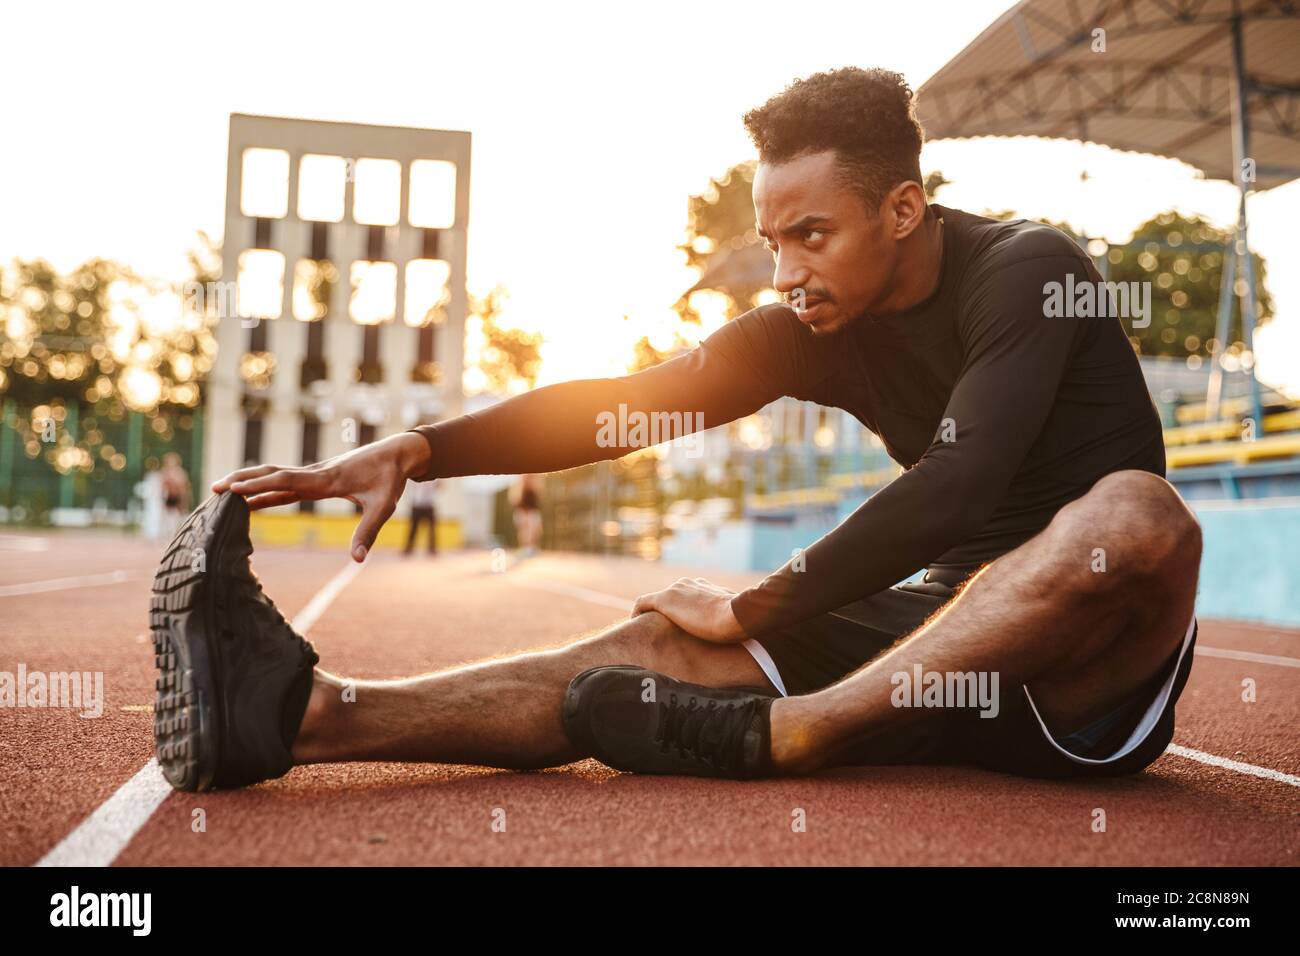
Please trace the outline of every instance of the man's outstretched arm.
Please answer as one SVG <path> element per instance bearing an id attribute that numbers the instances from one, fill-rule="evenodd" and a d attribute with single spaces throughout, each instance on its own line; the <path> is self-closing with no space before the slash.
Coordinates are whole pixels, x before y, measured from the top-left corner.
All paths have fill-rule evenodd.
<path id="1" fill-rule="evenodd" d="M 719 425 L 752 412 L 797 386 L 802 369 L 793 316 L 787 310 L 755 309 L 721 328 L 691 352 L 629 376 L 575 381 L 537 389 L 478 412 L 389 437 L 319 463 L 300 467 L 264 465 L 240 469 L 213 483 L 213 492 L 231 491 L 248 497 L 250 507 L 257 509 L 306 500 L 341 497 L 360 505 L 362 512 L 352 543 L 352 558 L 362 561 L 383 524 L 393 513 L 407 480 L 483 474 L 509 474 L 551 471 L 618 457 L 650 443 L 635 432 L 633 414 L 677 413 L 686 432 Z M 676 437 L 659 431 L 659 440 Z M 619 428 L 620 418 L 633 427 Z"/>
<path id="2" fill-rule="evenodd" d="M 763 382 L 707 344 L 657 366 L 623 377 L 577 380 L 543 387 L 511 398 L 483 410 L 414 429 L 426 440 L 429 452 L 425 469 L 416 477 L 426 479 L 473 475 L 551 472 L 618 457 L 651 444 L 652 437 L 662 441 L 723 424 L 750 413 L 777 397 Z"/>

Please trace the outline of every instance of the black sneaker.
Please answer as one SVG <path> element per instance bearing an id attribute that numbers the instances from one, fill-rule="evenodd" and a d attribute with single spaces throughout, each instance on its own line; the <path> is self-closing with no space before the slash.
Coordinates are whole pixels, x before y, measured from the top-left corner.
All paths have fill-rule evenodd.
<path id="1" fill-rule="evenodd" d="M 620 664 L 587 669 L 572 680 L 565 695 L 562 715 L 565 732 L 573 746 L 616 769 L 649 774 L 687 775 L 747 779 L 770 774 L 770 734 L 769 713 L 773 697 L 747 688 L 712 688 L 682 682 L 653 671 Z"/>
<path id="2" fill-rule="evenodd" d="M 281 776 L 293 765 L 290 749 L 306 709 L 318 656 L 309 642 L 297 634 L 265 594 L 250 565 L 249 510 L 243 497 L 227 492 L 209 499 L 190 516 L 168 548 L 154 579 L 149 619 L 159 673 L 154 714 L 156 754 L 166 779 L 178 790 L 195 791 L 241 786 Z"/>

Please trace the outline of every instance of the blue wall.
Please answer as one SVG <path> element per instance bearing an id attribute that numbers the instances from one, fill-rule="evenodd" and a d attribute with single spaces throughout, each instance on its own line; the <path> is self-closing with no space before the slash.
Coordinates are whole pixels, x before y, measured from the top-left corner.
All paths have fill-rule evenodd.
<path id="1" fill-rule="evenodd" d="M 1235 501 L 1191 502 L 1203 529 L 1204 544 L 1197 605 L 1200 616 L 1247 620 L 1300 628 L 1300 497 Z M 664 541 L 663 560 L 671 563 L 765 572 L 778 568 L 790 559 L 793 549 L 808 546 L 854 509 L 862 498 L 844 503 L 840 509 L 815 509 L 776 517 L 729 522 L 713 533 L 695 530 L 680 532 Z"/>
<path id="2" fill-rule="evenodd" d="M 1191 502 L 1203 529 L 1204 543 L 1197 611 L 1203 616 L 1248 620 L 1300 627 L 1300 497 L 1229 502 Z"/>

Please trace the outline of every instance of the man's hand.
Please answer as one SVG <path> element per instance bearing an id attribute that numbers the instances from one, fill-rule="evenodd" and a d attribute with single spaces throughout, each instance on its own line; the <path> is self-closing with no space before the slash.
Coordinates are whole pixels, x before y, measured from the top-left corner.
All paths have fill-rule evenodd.
<path id="1" fill-rule="evenodd" d="M 688 633 L 703 640 L 719 643 L 734 643 L 744 641 L 747 636 L 731 610 L 732 591 L 710 583 L 702 578 L 681 578 L 669 588 L 638 598 L 633 606 L 633 616 L 650 611 L 658 611 Z"/>
<path id="2" fill-rule="evenodd" d="M 217 494 L 228 490 L 246 497 L 253 510 L 301 501 L 337 497 L 349 500 L 361 507 L 361 516 L 353 537 L 351 555 L 358 563 L 364 560 L 381 527 L 393 513 L 404 489 L 406 480 L 422 474 L 428 466 L 429 446 L 422 436 L 413 432 L 404 432 L 313 465 L 301 467 L 264 465 L 237 470 L 215 482 L 211 490 Z"/>

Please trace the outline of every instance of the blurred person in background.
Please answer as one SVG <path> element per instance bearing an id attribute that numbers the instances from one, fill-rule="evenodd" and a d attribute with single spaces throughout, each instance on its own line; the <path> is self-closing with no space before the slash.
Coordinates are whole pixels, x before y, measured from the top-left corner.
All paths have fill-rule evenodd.
<path id="1" fill-rule="evenodd" d="M 538 549 L 542 531 L 542 522 L 540 496 L 540 480 L 536 474 L 525 474 L 520 476 L 518 483 L 511 489 L 511 500 L 514 510 L 514 520 L 519 548 L 523 555 L 533 555 Z"/>
<path id="2" fill-rule="evenodd" d="M 428 554 L 432 556 L 436 555 L 436 500 L 435 491 L 436 481 L 419 482 L 408 480 L 406 495 L 410 502 L 410 514 L 408 534 L 403 556 L 410 556 L 414 551 L 420 526 L 428 525 Z"/>
<path id="3" fill-rule="evenodd" d="M 192 492 L 189 478 L 182 465 L 180 455 L 174 452 L 168 452 L 164 457 L 159 479 L 162 497 L 162 536 L 169 541 L 176 533 L 184 517 L 190 512 L 192 505 Z"/>
<path id="4" fill-rule="evenodd" d="M 141 503 L 140 530 L 148 540 L 155 541 L 162 539 L 163 521 L 163 498 L 160 468 L 155 463 L 147 464 L 144 476 L 134 489 L 135 494 Z"/>

